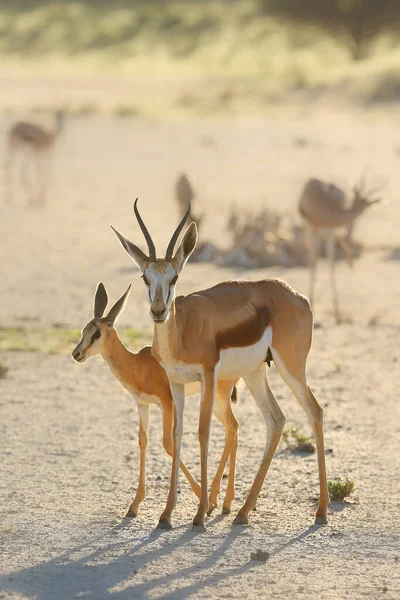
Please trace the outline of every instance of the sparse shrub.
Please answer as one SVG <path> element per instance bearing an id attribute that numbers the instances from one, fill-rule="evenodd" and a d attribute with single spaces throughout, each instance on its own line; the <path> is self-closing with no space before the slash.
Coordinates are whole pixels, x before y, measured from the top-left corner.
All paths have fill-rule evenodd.
<path id="1" fill-rule="evenodd" d="M 338 500 L 343 500 L 354 492 L 355 488 L 354 481 L 346 477 L 346 481 L 342 481 L 339 477 L 334 480 L 328 481 L 328 490 L 331 501 Z"/>
<path id="2" fill-rule="evenodd" d="M 311 453 L 315 453 L 315 447 L 310 437 L 305 435 L 295 427 L 291 427 L 284 430 L 282 434 L 282 437 L 288 448 L 292 450 L 297 450 L 302 452 Z"/>

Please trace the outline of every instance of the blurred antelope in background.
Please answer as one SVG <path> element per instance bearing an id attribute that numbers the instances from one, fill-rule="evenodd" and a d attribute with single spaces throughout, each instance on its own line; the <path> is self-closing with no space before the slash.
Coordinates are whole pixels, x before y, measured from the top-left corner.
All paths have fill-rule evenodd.
<path id="1" fill-rule="evenodd" d="M 113 325 L 123 308 L 131 286 L 108 312 L 106 316 L 103 316 L 108 303 L 108 297 L 104 286 L 101 282 L 96 289 L 94 304 L 94 318 L 83 328 L 81 340 L 71 354 L 78 364 L 99 353 L 114 375 L 136 401 L 139 415 L 139 436 L 140 462 L 139 483 L 135 497 L 128 511 L 127 516 L 136 518 L 140 504 L 146 496 L 145 472 L 150 406 L 157 405 L 162 412 L 163 445 L 166 452 L 172 457 L 173 451 L 172 426 L 173 422 L 173 402 L 167 374 L 152 355 L 150 346 L 144 347 L 137 353 L 130 352 L 121 341 Z M 213 412 L 224 426 L 226 435 L 225 445 L 219 466 L 213 482 L 210 500 L 210 513 L 216 505 L 224 470 L 229 457 L 229 474 L 225 499 L 223 505 L 223 512 L 229 513 L 235 493 L 235 466 L 238 441 L 237 436 L 239 426 L 231 407 L 230 400 L 236 401 L 236 388 L 222 381 L 217 384 L 217 401 Z M 200 499 L 200 487 L 183 462 L 180 460 L 180 467 L 188 480 L 196 496 Z M 186 395 L 200 392 L 200 384 L 196 383 L 186 386 Z"/>
<path id="2" fill-rule="evenodd" d="M 192 206 L 195 195 L 193 188 L 188 179 L 185 172 L 178 177 L 175 188 L 175 195 L 178 206 L 179 216 L 180 220 L 186 212 L 188 201 Z M 190 219 L 196 223 L 198 230 L 204 216 L 202 215 L 195 217 L 191 210 Z"/>
<path id="3" fill-rule="evenodd" d="M 365 175 L 354 189 L 353 201 L 348 206 L 345 193 L 339 188 L 332 184 L 316 179 L 311 179 L 306 182 L 299 201 L 299 211 L 307 226 L 309 237 L 309 258 L 310 272 L 309 295 L 311 305 L 314 305 L 314 292 L 316 271 L 321 237 L 325 236 L 327 243 L 327 255 L 329 264 L 334 314 L 337 321 L 341 320 L 335 277 L 335 264 L 336 242 L 340 245 L 350 266 L 353 264 L 353 251 L 350 240 L 355 220 L 369 207 L 381 201 L 381 198 L 372 199 L 371 196 L 383 187 L 383 182 L 369 190 L 365 190 Z M 339 229 L 346 230 L 346 236 L 337 233 Z"/>
<path id="4" fill-rule="evenodd" d="M 21 166 L 21 180 L 28 193 L 30 206 L 36 206 L 43 205 L 45 201 L 46 185 L 46 177 L 44 160 L 46 155 L 54 146 L 64 128 L 64 113 L 61 111 L 55 111 L 55 124 L 52 130 L 46 129 L 40 125 L 34 123 L 21 121 L 14 124 L 10 129 L 8 133 L 8 153 L 6 165 L 6 199 L 9 204 L 13 201 L 13 165 L 17 153 L 23 156 L 25 160 Z M 35 167 L 36 175 L 36 187 L 34 184 L 28 170 L 30 164 Z"/>
<path id="5" fill-rule="evenodd" d="M 205 290 L 174 298 L 178 278 L 197 243 L 197 227 L 192 222 L 175 251 L 175 247 L 190 212 L 190 205 L 168 244 L 165 258 L 157 258 L 154 243 L 139 213 L 136 200 L 134 210 L 148 246 L 148 255 L 113 228 L 125 250 L 140 268 L 150 304 L 150 315 L 154 323 L 153 355 L 167 372 L 176 412 L 176 422 L 174 430 L 174 452 L 169 495 L 166 507 L 160 518 L 159 527 L 171 527 L 171 514 L 176 504 L 185 397 L 185 383 L 201 381 L 201 399 L 199 423 L 199 435 L 201 470 L 201 495 L 197 513 L 192 524 L 204 529 L 204 518 L 209 506 L 208 491 L 208 451 L 212 410 L 215 402 L 217 382 L 224 381 L 229 389 L 242 376 L 258 406 L 267 427 L 267 438 L 262 461 L 246 501 L 236 516 L 234 523 L 247 524 L 249 512 L 255 507 L 262 486 L 279 441 L 286 420 L 268 384 L 265 365 L 273 360 L 282 378 L 292 390 L 310 420 L 316 441 L 320 486 L 320 499 L 316 517 L 318 523 L 327 523 L 328 496 L 323 433 L 323 411 L 308 385 L 306 373 L 306 363 L 312 340 L 313 317 L 308 300 L 279 280 L 245 281 L 228 281 Z"/>

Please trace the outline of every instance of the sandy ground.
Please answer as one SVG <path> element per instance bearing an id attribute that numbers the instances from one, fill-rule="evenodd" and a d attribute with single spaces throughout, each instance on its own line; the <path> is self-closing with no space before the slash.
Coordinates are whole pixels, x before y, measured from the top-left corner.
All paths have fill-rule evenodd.
<path id="1" fill-rule="evenodd" d="M 0 598 L 68 599 L 73 598 L 292 598 L 400 598 L 399 469 L 400 465 L 399 384 L 400 281 L 397 255 L 399 219 L 398 117 L 388 109 L 378 116 L 354 112 L 285 112 L 281 109 L 256 119 L 210 119 L 170 122 L 98 118 L 71 120 L 53 156 L 47 208 L 40 210 L 27 209 L 21 191 L 13 207 L 0 206 L 1 326 L 47 326 L 57 323 L 81 328 L 91 316 L 92 298 L 97 281 L 104 281 L 113 299 L 132 281 L 132 295 L 120 322 L 151 332 L 144 286 L 108 226 L 110 222 L 138 243 L 142 243 L 133 215 L 132 202 L 139 195 L 143 213 L 161 254 L 177 218 L 171 189 L 178 172 L 186 169 L 196 184 L 199 206 L 208 212 L 202 235 L 224 246 L 229 242 L 223 226 L 231 201 L 247 207 L 263 204 L 293 212 L 303 180 L 310 175 L 332 178 L 350 187 L 366 164 L 389 178 L 388 204 L 361 218 L 356 236 L 376 251 L 367 251 L 352 270 L 340 263 L 338 277 L 342 306 L 353 322 L 336 326 L 332 317 L 326 265 L 321 264 L 315 313 L 318 324 L 309 361 L 309 381 L 325 410 L 328 478 L 351 476 L 357 488 L 350 502 L 331 505 L 327 527 L 313 527 L 318 482 L 316 456 L 293 454 L 280 445 L 249 527 L 232 526 L 232 516 L 212 515 L 205 533 L 197 536 L 190 529 L 197 502 L 183 478 L 171 532 L 154 530 L 166 499 L 170 462 L 162 450 L 158 410 L 152 412 L 148 461 L 148 496 L 136 521 L 123 519 L 135 489 L 138 466 L 136 407 L 98 357 L 79 367 L 67 354 L 3 353 L 0 360 L 10 368 L 7 378 L 0 380 Z M 254 402 L 244 389 L 235 410 L 241 425 L 236 510 L 247 495 L 262 454 L 265 432 Z M 282 277 L 302 292 L 307 292 L 307 270 L 277 268 L 243 272 L 190 263 L 180 280 L 180 294 L 232 277 Z M 197 476 L 199 471 L 197 434 L 198 397 L 187 402 L 183 451 L 184 460 Z M 271 385 L 290 423 L 308 431 L 305 415 L 272 367 L 270 371 Z M 211 470 L 215 469 L 223 444 L 223 429 L 217 424 L 212 429 Z M 252 561 L 249 554 L 259 548 L 271 554 L 266 563 Z M 1 117 L 0 133 L 3 137 L 11 117 Z"/>

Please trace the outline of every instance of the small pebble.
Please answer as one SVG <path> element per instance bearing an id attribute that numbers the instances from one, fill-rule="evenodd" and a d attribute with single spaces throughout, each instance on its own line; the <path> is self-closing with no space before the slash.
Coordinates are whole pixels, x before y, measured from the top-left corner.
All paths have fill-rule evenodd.
<path id="1" fill-rule="evenodd" d="M 250 555 L 250 559 L 255 561 L 266 562 L 270 557 L 270 556 L 269 552 L 263 551 L 259 549 L 255 552 L 251 552 Z"/>

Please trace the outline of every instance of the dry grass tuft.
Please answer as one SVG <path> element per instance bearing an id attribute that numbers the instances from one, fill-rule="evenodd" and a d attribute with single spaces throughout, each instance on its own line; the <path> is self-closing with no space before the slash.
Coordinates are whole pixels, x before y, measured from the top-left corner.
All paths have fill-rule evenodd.
<path id="1" fill-rule="evenodd" d="M 354 481 L 346 477 L 346 481 L 343 481 L 339 478 L 328 482 L 328 490 L 331 501 L 339 500 L 343 500 L 348 497 L 354 492 L 355 488 Z"/>
<path id="2" fill-rule="evenodd" d="M 302 433 L 299 429 L 295 427 L 291 427 L 284 430 L 282 434 L 283 441 L 284 441 L 289 449 L 307 453 L 315 453 L 315 447 L 313 443 L 311 438 Z"/>

